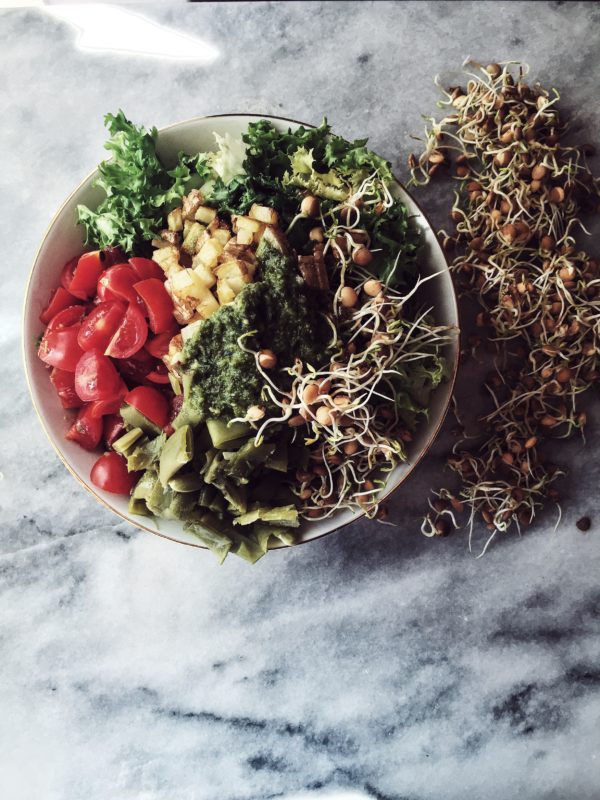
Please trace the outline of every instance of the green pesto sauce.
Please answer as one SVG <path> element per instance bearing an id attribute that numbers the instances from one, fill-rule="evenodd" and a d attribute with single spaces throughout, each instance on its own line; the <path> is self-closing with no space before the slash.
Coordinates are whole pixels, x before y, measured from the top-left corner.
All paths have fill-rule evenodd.
<path id="1" fill-rule="evenodd" d="M 272 376 L 281 386 L 286 377 L 278 368 L 293 365 L 295 357 L 316 366 L 324 362 L 329 329 L 318 310 L 315 300 L 307 291 L 296 269 L 295 259 L 285 254 L 263 239 L 257 250 L 259 269 L 257 281 L 246 286 L 233 302 L 222 307 L 201 325 L 196 335 L 185 343 L 183 369 L 193 377 L 187 401 L 204 418 L 215 416 L 228 418 L 244 416 L 249 406 L 259 403 L 269 405 L 259 396 L 265 381 L 256 369 L 254 354 L 243 352 L 238 343 L 239 336 L 257 331 L 243 341 L 245 346 L 254 351 L 264 348 L 270 348 L 278 357 L 278 365 Z"/>

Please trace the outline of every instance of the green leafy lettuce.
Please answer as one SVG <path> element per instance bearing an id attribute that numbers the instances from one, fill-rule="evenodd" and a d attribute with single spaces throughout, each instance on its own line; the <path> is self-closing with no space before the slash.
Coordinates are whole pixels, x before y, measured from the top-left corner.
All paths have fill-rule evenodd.
<path id="1" fill-rule="evenodd" d="M 104 247 L 118 244 L 127 252 L 132 252 L 144 242 L 152 238 L 161 227 L 165 209 L 174 205 L 182 195 L 211 175 L 212 171 L 208 154 L 187 155 L 181 152 L 172 170 L 165 167 L 156 153 L 157 130 L 133 125 L 120 110 L 116 115 L 107 114 L 104 122 L 111 136 L 104 147 L 111 152 L 111 159 L 102 162 L 98 167 L 99 177 L 94 184 L 105 191 L 106 196 L 94 211 L 83 205 L 78 206 L 78 221 L 85 227 L 86 243 Z"/>

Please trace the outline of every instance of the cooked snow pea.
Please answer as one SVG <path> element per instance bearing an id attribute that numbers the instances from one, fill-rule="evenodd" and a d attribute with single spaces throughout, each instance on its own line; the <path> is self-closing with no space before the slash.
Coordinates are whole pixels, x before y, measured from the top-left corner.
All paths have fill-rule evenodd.
<path id="1" fill-rule="evenodd" d="M 120 410 L 120 414 L 124 422 L 128 428 L 141 428 L 143 432 L 150 436 L 158 436 L 161 432 L 160 428 L 159 428 L 134 407 L 128 404 L 124 404 Z"/>
<path id="2" fill-rule="evenodd" d="M 128 508 L 129 513 L 145 516 L 150 516 L 152 515 L 147 506 L 144 500 L 131 497 L 129 501 Z"/>
<path id="3" fill-rule="evenodd" d="M 218 419 L 208 419 L 206 423 L 212 442 L 213 447 L 220 449 L 234 449 L 233 444 L 238 440 L 244 440 L 251 434 L 252 429 L 248 424 L 241 422 L 235 422 L 229 425 L 224 420 Z"/>
<path id="4" fill-rule="evenodd" d="M 210 513 L 203 514 L 198 522 L 185 524 L 184 530 L 193 534 L 199 538 L 217 557 L 221 564 L 232 547 L 233 541 L 232 539 L 233 531 L 228 530 L 228 526 L 221 521 L 218 517 Z"/>
<path id="5" fill-rule="evenodd" d="M 288 546 L 295 544 L 296 540 L 296 533 L 284 528 L 279 527 L 276 525 L 270 525 L 259 522 L 254 524 L 253 529 L 252 529 L 255 536 L 260 541 L 262 537 L 268 534 L 269 536 L 280 540 L 284 544 Z"/>
<path id="6" fill-rule="evenodd" d="M 266 543 L 262 541 L 260 542 L 254 538 L 237 534 L 234 543 L 234 553 L 250 563 L 254 563 L 264 556 L 267 550 Z"/>
<path id="7" fill-rule="evenodd" d="M 272 508 L 256 505 L 247 512 L 236 517 L 233 521 L 234 524 L 243 526 L 250 525 L 260 520 L 275 525 L 287 527 L 299 527 L 298 511 L 295 506 L 290 505 Z"/>
<path id="8" fill-rule="evenodd" d="M 146 500 L 150 494 L 158 478 L 156 471 L 152 469 L 148 469 L 142 476 L 134 488 L 131 496 L 136 499 Z"/>
<path id="9" fill-rule="evenodd" d="M 247 492 L 245 486 L 237 486 L 234 482 L 227 478 L 223 478 L 214 484 L 220 491 L 228 503 L 231 511 L 234 513 L 245 513 L 247 510 Z"/>
<path id="10" fill-rule="evenodd" d="M 270 456 L 274 453 L 276 445 L 272 442 L 265 442 L 256 447 L 253 438 L 244 444 L 238 451 L 229 455 L 225 452 L 223 455 L 226 462 L 223 467 L 223 473 L 231 478 L 238 483 L 248 483 L 249 478 L 259 465 L 265 463 Z"/>
<path id="11" fill-rule="evenodd" d="M 206 454 L 206 463 L 202 473 L 205 482 L 212 484 L 221 474 L 222 466 L 224 461 L 223 454 L 215 450 L 209 450 Z"/>
<path id="12" fill-rule="evenodd" d="M 153 439 L 146 439 L 127 455 L 127 466 L 129 471 L 135 471 L 148 468 L 158 460 L 165 445 L 166 440 L 166 436 L 164 433 Z"/>
<path id="13" fill-rule="evenodd" d="M 146 503 L 148 507 L 155 515 L 167 518 L 171 518 L 169 512 L 169 508 L 173 499 L 174 491 L 167 486 L 165 488 L 157 477 L 153 486 L 146 499 Z"/>
<path id="14" fill-rule="evenodd" d="M 168 482 L 169 487 L 178 492 L 183 493 L 195 492 L 203 488 L 205 484 L 201 477 L 198 474 L 191 472 L 180 475 L 177 475 Z"/>
<path id="15" fill-rule="evenodd" d="M 196 427 L 202 421 L 202 417 L 201 413 L 194 409 L 190 402 L 185 400 L 180 411 L 171 424 L 176 430 L 186 425 L 190 425 L 192 427 Z"/>
<path id="16" fill-rule="evenodd" d="M 170 515 L 179 520 L 190 521 L 195 518 L 200 518 L 201 514 L 196 510 L 197 502 L 197 496 L 192 493 L 182 493 L 174 491 L 172 499 L 169 508 Z"/>
<path id="17" fill-rule="evenodd" d="M 288 445 L 286 439 L 282 438 L 276 443 L 273 453 L 265 460 L 265 466 L 278 472 L 287 473 L 288 469 Z"/>
<path id="18" fill-rule="evenodd" d="M 193 455 L 193 439 L 191 427 L 186 425 L 176 430 L 167 440 L 163 448 L 160 456 L 159 477 L 160 481 L 163 486 L 167 486 L 168 481 L 177 473 L 180 468 L 191 460 Z"/>
<path id="19" fill-rule="evenodd" d="M 113 442 L 112 447 L 116 452 L 122 455 L 126 455 L 128 450 L 138 441 L 143 434 L 142 428 L 134 427 L 121 436 L 120 438 Z"/>

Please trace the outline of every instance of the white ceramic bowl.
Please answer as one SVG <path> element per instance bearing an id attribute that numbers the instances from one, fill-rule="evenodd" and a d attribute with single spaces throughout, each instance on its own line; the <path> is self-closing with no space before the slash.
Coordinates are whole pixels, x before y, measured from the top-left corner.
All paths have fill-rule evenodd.
<path id="1" fill-rule="evenodd" d="M 50 383 L 48 370 L 36 355 L 35 340 L 42 330 L 39 317 L 53 289 L 59 285 L 59 277 L 63 264 L 83 248 L 83 229 L 76 224 L 76 208 L 79 203 L 93 207 L 101 200 L 102 192 L 91 185 L 98 174 L 95 170 L 69 196 L 55 215 L 40 245 L 31 272 L 25 298 L 23 328 L 23 349 L 26 374 L 34 406 L 47 435 L 62 461 L 72 474 L 94 497 L 121 517 L 139 528 L 181 543 L 202 547 L 196 538 L 184 532 L 182 524 L 176 521 L 138 517 L 128 513 L 127 498 L 99 490 L 90 482 L 90 470 L 98 454 L 87 452 L 74 443 L 66 440 L 64 436 L 74 414 L 63 409 Z M 446 261 L 435 234 L 421 210 L 405 189 L 399 183 L 394 190 L 415 217 L 424 237 L 424 255 L 421 274 L 441 273 L 438 277 L 427 283 L 428 301 L 434 306 L 437 322 L 458 327 L 458 315 L 456 299 Z M 214 149 L 213 132 L 239 138 L 249 123 L 263 117 L 240 114 L 189 119 L 159 131 L 158 152 L 168 162 L 181 150 L 192 153 Z M 423 420 L 411 446 L 408 459 L 390 474 L 385 493 L 386 497 L 404 482 L 432 444 L 440 428 L 450 403 L 458 357 L 458 341 L 448 347 L 447 355 L 453 366 L 451 378 L 437 389 L 431 401 L 429 419 Z M 306 523 L 299 533 L 301 542 L 313 540 L 340 528 L 360 517 L 362 513 L 342 511 L 328 519 Z M 302 124 L 291 120 L 269 117 L 278 130 Z"/>

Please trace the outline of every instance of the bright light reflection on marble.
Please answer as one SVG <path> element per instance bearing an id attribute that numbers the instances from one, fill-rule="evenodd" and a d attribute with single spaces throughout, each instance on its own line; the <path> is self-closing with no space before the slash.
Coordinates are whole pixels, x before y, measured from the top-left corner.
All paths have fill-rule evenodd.
<path id="1" fill-rule="evenodd" d="M 52 5 L 46 10 L 52 15 L 75 26 L 79 32 L 76 44 L 79 49 L 91 51 L 118 52 L 131 55 L 140 55 L 164 59 L 172 59 L 194 61 L 204 64 L 210 64 L 218 58 L 219 50 L 210 43 L 196 37 L 191 37 L 154 22 L 140 14 L 123 8 L 99 4 L 91 5 Z"/>

